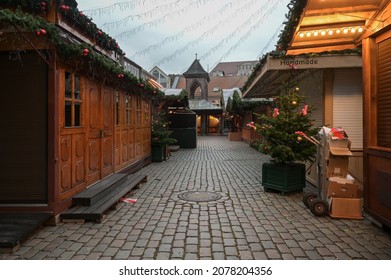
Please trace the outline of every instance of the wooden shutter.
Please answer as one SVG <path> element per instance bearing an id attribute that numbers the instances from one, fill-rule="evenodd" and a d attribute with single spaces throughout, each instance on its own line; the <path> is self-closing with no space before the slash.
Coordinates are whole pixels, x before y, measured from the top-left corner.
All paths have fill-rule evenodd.
<path id="1" fill-rule="evenodd" d="M 383 41 L 378 44 L 378 79 L 377 83 L 378 87 L 377 98 L 377 146 L 391 148 L 391 54 L 391 38 Z"/>

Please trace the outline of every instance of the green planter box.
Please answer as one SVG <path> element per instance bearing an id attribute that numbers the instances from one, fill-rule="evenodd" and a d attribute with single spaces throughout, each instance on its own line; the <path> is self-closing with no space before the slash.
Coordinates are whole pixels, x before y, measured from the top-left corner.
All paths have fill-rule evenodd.
<path id="1" fill-rule="evenodd" d="M 300 163 L 277 164 L 265 163 L 262 167 L 262 183 L 265 191 L 274 190 L 279 191 L 284 194 L 291 192 L 302 191 L 306 184 L 305 165 Z"/>
<path id="2" fill-rule="evenodd" d="M 164 159 L 164 146 L 152 146 L 151 152 L 152 156 L 152 161 L 155 162 L 162 162 Z"/>

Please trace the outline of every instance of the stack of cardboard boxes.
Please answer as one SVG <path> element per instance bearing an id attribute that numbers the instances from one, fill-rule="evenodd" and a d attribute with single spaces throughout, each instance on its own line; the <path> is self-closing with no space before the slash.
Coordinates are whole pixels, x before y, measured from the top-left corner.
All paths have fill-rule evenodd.
<path id="1" fill-rule="evenodd" d="M 329 215 L 334 218 L 339 218 L 362 219 L 362 193 L 360 190 L 360 185 L 352 177 L 348 175 L 349 157 L 353 155 L 350 150 L 351 142 L 343 131 L 337 133 L 333 130 L 328 133 L 324 153 L 326 165 L 326 174 L 327 178 L 326 185 L 326 194 L 330 206 Z"/>

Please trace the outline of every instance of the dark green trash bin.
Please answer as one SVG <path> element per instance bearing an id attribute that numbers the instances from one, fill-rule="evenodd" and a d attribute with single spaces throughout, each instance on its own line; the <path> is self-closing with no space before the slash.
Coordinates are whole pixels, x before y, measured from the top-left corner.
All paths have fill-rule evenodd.
<path id="1" fill-rule="evenodd" d="M 177 144 L 182 148 L 196 148 L 197 146 L 197 135 L 196 128 L 173 128 L 169 129 L 172 131 L 171 137 L 175 138 L 177 141 L 176 145 Z"/>
<path id="2" fill-rule="evenodd" d="M 197 133 L 196 122 L 197 114 L 190 110 L 173 110 L 169 115 L 169 130 L 172 131 L 171 137 L 177 140 L 176 144 L 183 148 L 197 148 Z"/>

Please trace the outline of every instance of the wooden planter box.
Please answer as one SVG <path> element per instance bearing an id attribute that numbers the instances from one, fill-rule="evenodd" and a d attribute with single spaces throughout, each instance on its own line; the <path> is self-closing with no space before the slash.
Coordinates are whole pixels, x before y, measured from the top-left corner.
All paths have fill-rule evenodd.
<path id="1" fill-rule="evenodd" d="M 152 161 L 155 162 L 162 162 L 164 159 L 164 154 L 165 156 L 164 150 L 165 152 L 165 146 L 152 146 L 151 152 L 152 156 Z"/>
<path id="2" fill-rule="evenodd" d="M 274 190 L 280 191 L 283 195 L 290 192 L 302 191 L 305 186 L 306 182 L 305 169 L 305 164 L 298 163 L 280 164 L 265 163 L 262 167 L 262 183 L 265 191 Z"/>
<path id="3" fill-rule="evenodd" d="M 241 141 L 241 132 L 229 132 L 228 137 L 230 142 L 231 141 Z"/>

